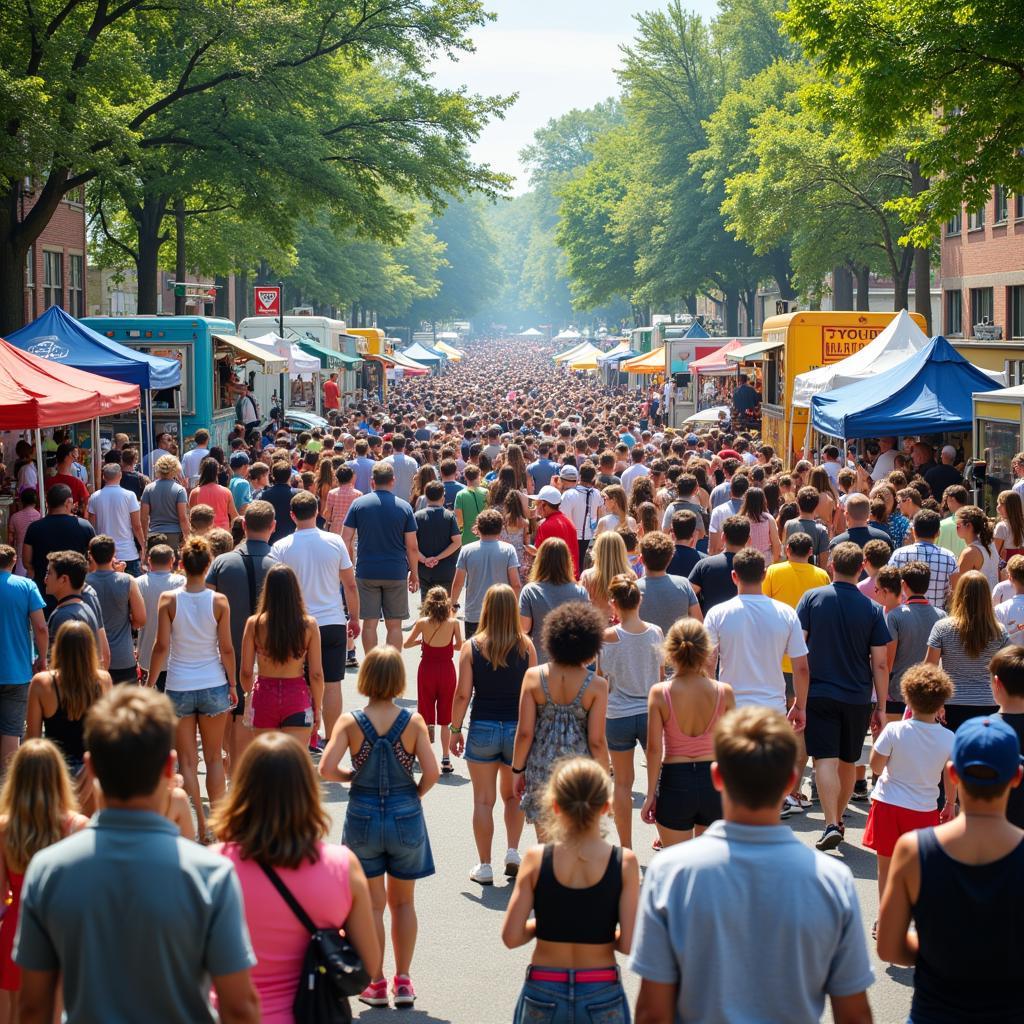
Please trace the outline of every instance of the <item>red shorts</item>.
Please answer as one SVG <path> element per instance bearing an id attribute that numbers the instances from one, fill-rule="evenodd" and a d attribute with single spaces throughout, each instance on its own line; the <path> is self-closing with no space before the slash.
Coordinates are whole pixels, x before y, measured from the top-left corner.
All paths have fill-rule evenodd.
<path id="1" fill-rule="evenodd" d="M 863 845 L 876 851 L 879 856 L 891 857 L 897 841 L 903 834 L 924 828 L 933 827 L 939 825 L 939 811 L 935 809 L 924 811 L 913 810 L 872 799 L 868 818 L 863 837 Z"/>
<path id="2" fill-rule="evenodd" d="M 252 728 L 262 729 L 313 726 L 313 712 L 310 691 L 304 676 L 289 679 L 259 676 L 252 691 L 253 711 Z"/>
<path id="3" fill-rule="evenodd" d="M 432 666 L 421 666 L 417 681 L 417 709 L 428 725 L 451 725 L 453 700 L 456 689 L 456 676 L 454 666 L 450 661 L 446 667 L 442 666 L 440 671 Z"/>

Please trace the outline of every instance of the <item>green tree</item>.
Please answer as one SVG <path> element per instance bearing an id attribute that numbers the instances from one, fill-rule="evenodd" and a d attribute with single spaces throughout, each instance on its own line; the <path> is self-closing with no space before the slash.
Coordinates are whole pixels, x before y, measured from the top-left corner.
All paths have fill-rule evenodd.
<path id="1" fill-rule="evenodd" d="M 960 211 L 963 203 L 972 209 L 986 202 L 995 184 L 1024 192 L 1024 22 L 1017 0 L 980 4 L 962 0 L 792 0 L 783 23 L 811 58 L 818 60 L 828 81 L 817 97 L 822 109 L 853 131 L 871 154 L 907 143 L 907 131 L 915 133 L 906 150 L 926 181 L 898 205 L 914 241 L 924 245 L 937 238 L 942 222 Z M 933 130 L 922 130 L 923 122 L 933 122 Z"/>
<path id="2" fill-rule="evenodd" d="M 21 5 L 7 5 L 0 21 L 0 99 L 5 115 L 0 135 L 0 329 L 19 322 L 24 259 L 65 194 L 102 174 L 116 176 L 143 163 L 145 153 L 179 145 L 174 128 L 191 128 L 191 118 L 176 115 L 204 100 L 218 101 L 225 120 L 235 115 L 232 90 L 241 82 L 268 92 L 286 90 L 294 80 L 290 76 L 333 56 L 345 55 L 355 67 L 392 63 L 422 90 L 430 90 L 427 65 L 436 54 L 470 48 L 469 32 L 487 19 L 480 0 L 381 0 L 370 8 L 361 0 L 249 0 L 244 6 L 215 0 L 166 0 L 157 5 L 137 0 L 38 0 Z M 350 140 L 361 132 L 346 120 L 324 128 L 348 139 L 348 148 L 337 158 L 356 165 L 360 158 L 358 143 Z M 21 219 L 24 179 L 34 179 L 35 204 Z M 362 182 L 365 189 L 384 168 L 374 165 Z M 436 184 L 449 192 L 468 183 L 460 180 Z M 435 153 L 445 147 L 444 132 L 437 133 Z"/>

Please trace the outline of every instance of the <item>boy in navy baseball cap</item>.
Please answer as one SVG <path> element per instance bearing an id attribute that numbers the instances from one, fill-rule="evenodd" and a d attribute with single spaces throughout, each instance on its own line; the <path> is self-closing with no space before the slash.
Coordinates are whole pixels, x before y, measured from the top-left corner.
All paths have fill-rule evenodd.
<path id="1" fill-rule="evenodd" d="M 997 716 L 983 716 L 967 720 L 956 731 L 952 755 L 952 763 L 955 775 L 964 789 L 976 799 L 992 800 L 1000 796 L 1009 785 L 1018 781 L 1021 774 L 1021 757 L 1019 740 L 1012 727 Z"/>

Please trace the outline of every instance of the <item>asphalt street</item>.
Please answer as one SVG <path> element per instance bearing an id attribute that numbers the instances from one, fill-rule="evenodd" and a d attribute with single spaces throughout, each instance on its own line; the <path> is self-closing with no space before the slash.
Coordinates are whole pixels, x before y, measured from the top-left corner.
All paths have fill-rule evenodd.
<path id="1" fill-rule="evenodd" d="M 418 996 L 415 1010 L 372 1009 L 352 1000 L 355 1019 L 370 1024 L 379 1024 L 400 1013 L 402 1020 L 424 1024 L 507 1024 L 511 1019 L 531 947 L 508 951 L 500 940 L 501 920 L 513 887 L 500 870 L 505 848 L 500 806 L 495 808 L 494 886 L 484 887 L 470 881 L 469 874 L 477 859 L 471 829 L 472 797 L 466 762 L 455 758 L 455 774 L 443 777 L 425 799 L 425 812 L 437 873 L 417 884 L 416 902 L 419 921 L 419 937 L 411 974 Z M 852 803 L 847 819 L 847 842 L 834 854 L 849 866 L 855 877 L 866 932 L 877 915 L 877 897 L 874 854 L 860 845 L 868 805 Z M 875 1022 L 892 1024 L 908 1019 L 913 971 L 881 963 L 871 952 L 876 979 L 869 993 Z M 347 799 L 346 787 L 327 783 L 324 793 L 334 822 L 331 839 L 340 841 Z M 787 821 L 801 840 L 812 845 L 824 826 L 816 804 L 808 814 L 791 816 Z M 634 821 L 634 846 L 644 868 L 657 854 L 651 848 L 657 830 L 640 822 L 638 813 Z M 406 706 L 414 707 L 416 669 L 419 651 L 405 651 L 409 683 Z M 362 706 L 352 674 L 344 683 L 345 708 Z M 634 803 L 639 810 L 646 772 L 638 749 Z M 633 1004 L 640 984 L 620 959 L 626 989 Z M 520 849 L 523 853 L 536 838 L 528 825 Z M 384 960 L 389 980 L 394 969 L 389 949 Z"/>

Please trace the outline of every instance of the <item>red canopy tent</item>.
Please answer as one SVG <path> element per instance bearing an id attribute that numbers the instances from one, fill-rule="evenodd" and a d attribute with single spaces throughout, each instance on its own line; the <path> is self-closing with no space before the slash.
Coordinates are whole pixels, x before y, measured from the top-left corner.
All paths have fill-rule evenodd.
<path id="1" fill-rule="evenodd" d="M 738 339 L 732 339 L 715 351 L 689 363 L 688 370 L 692 373 L 702 374 L 731 373 L 736 372 L 738 364 L 729 362 L 726 358 L 726 354 L 740 348 L 743 343 Z"/>
<path id="2" fill-rule="evenodd" d="M 35 430 L 36 436 L 37 467 L 40 485 L 44 479 L 40 431 L 42 427 L 63 426 L 131 410 L 141 406 L 140 390 L 137 385 L 118 382 L 29 354 L 0 339 L 0 430 Z M 94 443 L 98 446 L 98 431 Z"/>

